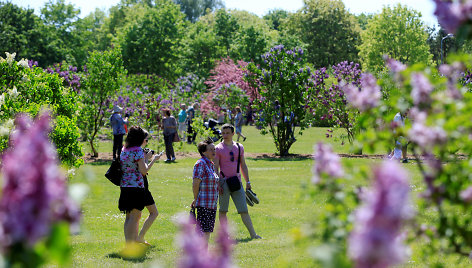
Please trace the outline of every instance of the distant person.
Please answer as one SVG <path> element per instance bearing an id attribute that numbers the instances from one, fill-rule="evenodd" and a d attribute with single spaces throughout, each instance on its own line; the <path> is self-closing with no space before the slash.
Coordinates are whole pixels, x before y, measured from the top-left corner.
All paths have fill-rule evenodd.
<path id="1" fill-rule="evenodd" d="M 226 221 L 229 204 L 229 199 L 231 198 L 238 212 L 241 216 L 242 221 L 249 232 L 252 239 L 258 239 L 262 238 L 255 232 L 248 210 L 244 188 L 241 186 L 239 190 L 230 192 L 228 184 L 225 180 L 236 175 L 241 185 L 241 172 L 246 181 L 246 189 L 251 189 L 251 183 L 249 179 L 248 169 L 245 161 L 243 144 L 233 142 L 234 130 L 234 126 L 228 124 L 224 124 L 221 129 L 223 141 L 216 146 L 216 156 L 214 161 L 216 170 L 220 175 L 219 216 L 220 222 Z M 236 163 L 240 163 L 239 167 Z"/>
<path id="2" fill-rule="evenodd" d="M 209 139 L 198 144 L 197 149 L 201 156 L 201 158 L 195 163 L 193 171 L 193 191 L 194 199 L 190 207 L 197 209 L 197 220 L 200 230 L 203 234 L 208 244 L 210 236 L 214 229 L 218 199 L 219 194 L 218 193 L 219 177 L 214 169 L 214 165 L 213 161 L 216 155 L 213 140 Z"/>
<path id="3" fill-rule="evenodd" d="M 247 110 L 246 115 L 246 125 L 250 125 L 252 126 L 254 122 L 253 119 L 253 113 L 252 104 L 250 104 Z"/>
<path id="4" fill-rule="evenodd" d="M 126 133 L 125 127 L 128 122 L 128 115 L 125 115 L 125 118 L 122 118 L 121 114 L 123 109 L 120 107 L 115 105 L 113 109 L 113 113 L 110 117 L 110 124 L 113 130 L 113 159 L 115 159 L 121 155 L 121 153 L 123 145 L 123 137 Z"/>
<path id="5" fill-rule="evenodd" d="M 175 135 L 177 135 L 177 124 L 176 120 L 171 114 L 169 109 L 164 109 L 162 113 L 163 113 L 163 118 L 162 123 L 164 139 L 167 159 L 165 160 L 166 162 L 175 161 L 175 154 L 173 146 L 173 143 Z"/>
<path id="6" fill-rule="evenodd" d="M 193 132 L 192 124 L 195 117 L 196 110 L 199 108 L 199 105 L 196 101 L 194 104 L 187 109 L 187 127 L 188 125 L 187 132 L 187 136 L 188 138 L 187 143 L 191 144 L 192 143 L 195 141 L 197 133 L 194 130 Z"/>
<path id="7" fill-rule="evenodd" d="M 148 143 L 148 132 L 137 126 L 133 126 L 129 130 L 125 143 L 124 149 L 121 153 L 120 158 L 123 172 L 123 176 L 120 185 L 119 210 L 126 214 L 124 225 L 124 233 L 126 242 L 137 242 L 150 245 L 144 238 L 146 233 L 158 215 L 158 211 L 153 198 L 147 187 L 147 180 L 145 177 L 155 162 L 159 159 L 160 155 L 154 154 L 150 151 L 146 154 L 143 149 Z M 146 207 L 150 213 L 148 217 L 145 221 L 139 233 L 139 223 L 143 208 Z M 145 159 L 151 160 L 147 165 Z"/>
<path id="8" fill-rule="evenodd" d="M 186 106 L 185 104 L 181 104 L 180 106 L 180 110 L 178 116 L 178 131 L 179 137 L 183 139 L 184 137 L 184 132 L 186 131 L 187 127 L 186 121 L 187 119 Z"/>
<path id="9" fill-rule="evenodd" d="M 235 109 L 236 110 L 235 121 L 235 125 L 237 137 L 237 142 L 239 142 L 240 137 L 243 137 L 243 141 L 247 140 L 246 139 L 246 135 L 245 137 L 242 132 L 243 121 L 243 117 L 241 109 L 238 105 Z"/>
<path id="10" fill-rule="evenodd" d="M 402 159 L 403 164 L 404 163 L 408 163 L 407 152 L 407 147 L 408 143 L 404 136 L 399 136 L 395 141 L 395 147 L 393 151 L 389 154 L 389 158 L 392 159 L 398 160 Z M 404 127 L 405 125 L 405 120 L 407 117 L 409 112 L 409 108 L 403 112 L 398 112 L 394 117 L 393 122 L 395 122 L 398 126 L 399 127 Z"/>

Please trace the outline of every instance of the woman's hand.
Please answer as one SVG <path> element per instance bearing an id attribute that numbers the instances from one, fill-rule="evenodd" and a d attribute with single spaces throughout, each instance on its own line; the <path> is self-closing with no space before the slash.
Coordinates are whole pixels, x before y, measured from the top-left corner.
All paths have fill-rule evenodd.
<path id="1" fill-rule="evenodd" d="M 154 157 L 152 161 L 156 161 L 160 159 L 161 155 L 162 154 L 154 154 Z"/>

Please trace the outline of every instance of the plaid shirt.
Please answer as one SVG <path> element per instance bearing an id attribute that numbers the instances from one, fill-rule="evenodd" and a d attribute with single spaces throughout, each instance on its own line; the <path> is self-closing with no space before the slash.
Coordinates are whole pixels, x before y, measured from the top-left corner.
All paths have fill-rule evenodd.
<path id="1" fill-rule="evenodd" d="M 195 162 L 193 173 L 193 177 L 201 180 L 199 191 L 195 206 L 198 207 L 202 207 L 217 210 L 218 194 L 218 188 L 219 178 L 217 174 L 214 169 L 214 164 L 207 157 L 203 157 Z"/>

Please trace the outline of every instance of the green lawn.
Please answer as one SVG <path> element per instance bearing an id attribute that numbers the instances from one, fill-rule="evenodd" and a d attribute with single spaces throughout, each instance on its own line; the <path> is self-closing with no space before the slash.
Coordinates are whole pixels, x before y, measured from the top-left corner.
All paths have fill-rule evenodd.
<path id="1" fill-rule="evenodd" d="M 145 258 L 133 261 L 129 261 L 116 257 L 124 242 L 123 228 L 124 216 L 118 211 L 117 202 L 119 195 L 119 188 L 111 184 L 103 175 L 110 163 L 92 164 L 85 165 L 78 170 L 74 182 L 87 184 L 90 188 L 89 194 L 83 203 L 83 219 L 80 233 L 72 237 L 73 253 L 72 265 L 78 267 L 126 267 L 131 266 L 146 267 L 156 265 L 172 268 L 180 254 L 175 242 L 177 229 L 172 220 L 179 211 L 187 213 L 192 200 L 191 183 L 192 169 L 196 159 L 184 158 L 170 164 L 160 162 L 153 167 L 150 173 L 150 189 L 156 201 L 159 212 L 159 216 L 145 238 L 156 247 L 150 249 Z M 241 267 L 311 267 L 316 266 L 307 252 L 295 246 L 290 234 L 292 229 L 316 220 L 325 198 L 323 193 L 310 198 L 302 187 L 310 182 L 313 160 L 305 158 L 276 159 L 272 158 L 248 158 L 247 162 L 254 191 L 258 194 L 262 203 L 249 208 L 256 231 L 264 238 L 260 240 L 249 240 L 249 235 L 235 210 L 234 205 L 230 204 L 228 216 L 234 228 L 234 238 L 239 242 L 235 245 L 234 256 L 234 263 Z M 335 142 L 324 137 L 325 129 L 312 128 L 306 131 L 293 146 L 291 152 L 299 154 L 311 154 L 313 149 L 313 144 L 319 141 Z M 248 139 L 244 144 L 247 152 L 274 153 L 274 147 L 269 136 L 260 136 L 254 127 L 247 127 L 242 130 L 247 133 Z M 415 248 L 428 245 L 414 244 L 411 261 L 404 266 L 409 267 L 425 267 L 430 265 L 415 251 Z M 412 188 L 415 195 L 423 186 L 413 163 L 404 165 L 412 176 Z M 427 260 L 431 262 L 446 258 L 447 262 L 455 267 L 471 265 L 467 260 L 454 257 L 437 255 Z M 381 160 L 357 159 L 349 159 L 343 158 L 343 162 L 355 169 L 378 162 Z M 348 147 L 334 144 L 335 152 L 348 152 Z M 361 178 L 353 177 L 352 184 L 367 183 Z M 109 144 L 102 143 L 99 149 L 105 151 Z M 184 144 L 184 150 L 193 151 L 192 146 Z M 144 212 L 142 222 L 148 213 Z M 220 226 L 217 219 L 216 227 Z"/>

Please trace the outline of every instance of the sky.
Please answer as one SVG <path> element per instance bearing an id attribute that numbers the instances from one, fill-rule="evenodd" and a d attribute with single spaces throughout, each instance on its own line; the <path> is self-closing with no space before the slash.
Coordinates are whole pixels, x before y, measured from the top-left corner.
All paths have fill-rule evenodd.
<path id="1" fill-rule="evenodd" d="M 421 12 L 423 20 L 427 25 L 432 26 L 437 24 L 437 20 L 433 14 L 435 6 L 432 0 L 343 0 L 346 7 L 352 14 L 369 13 L 379 13 L 385 5 L 394 6 L 397 2 Z M 275 9 L 282 9 L 293 12 L 299 9 L 303 6 L 303 0 L 223 0 L 225 4 L 226 8 L 244 10 L 254 13 L 260 16 L 266 15 L 268 11 Z M 120 0 L 66 0 L 65 3 L 71 3 L 82 10 L 80 16 L 83 17 L 98 8 L 106 10 L 112 6 L 120 2 Z M 36 13 L 39 14 L 41 8 L 48 0 L 11 0 L 11 2 L 20 6 L 34 8 Z"/>

